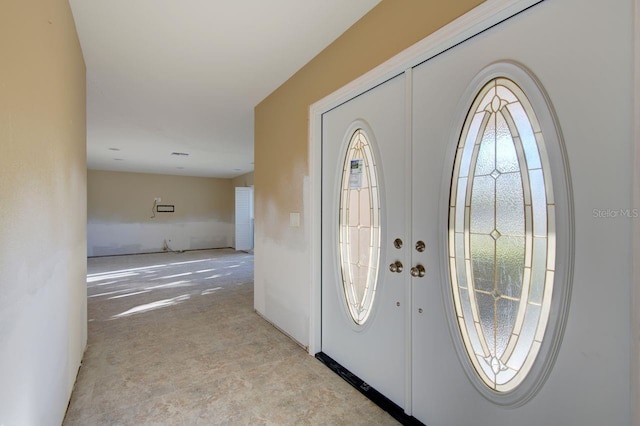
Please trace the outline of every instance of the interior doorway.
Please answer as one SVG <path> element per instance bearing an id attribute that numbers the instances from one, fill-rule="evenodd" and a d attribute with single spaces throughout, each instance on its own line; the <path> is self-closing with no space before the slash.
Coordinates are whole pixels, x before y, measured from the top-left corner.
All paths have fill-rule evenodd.
<path id="1" fill-rule="evenodd" d="M 238 251 L 252 252 L 254 244 L 254 212 L 253 208 L 254 202 L 254 192 L 253 187 L 235 187 L 235 249 Z"/>

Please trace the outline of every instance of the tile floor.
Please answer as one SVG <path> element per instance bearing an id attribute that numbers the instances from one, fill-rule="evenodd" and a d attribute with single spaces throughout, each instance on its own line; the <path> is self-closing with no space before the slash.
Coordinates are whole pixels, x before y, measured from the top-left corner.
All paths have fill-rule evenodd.
<path id="1" fill-rule="evenodd" d="M 392 425 L 398 423 L 253 311 L 253 255 L 225 249 L 98 258 L 88 259 L 88 345 L 63 425 L 289 425 Z"/>

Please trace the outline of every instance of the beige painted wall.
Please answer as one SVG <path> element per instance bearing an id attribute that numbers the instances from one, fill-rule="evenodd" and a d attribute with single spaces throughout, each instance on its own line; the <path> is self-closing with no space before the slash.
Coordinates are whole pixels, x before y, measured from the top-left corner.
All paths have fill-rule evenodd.
<path id="1" fill-rule="evenodd" d="M 232 179 L 222 179 L 106 171 L 90 170 L 88 174 L 87 190 L 88 198 L 88 256 L 163 251 L 165 239 L 171 249 L 176 250 L 228 247 L 233 245 L 234 187 Z M 162 199 L 158 204 L 175 206 L 175 213 L 153 213 L 154 200 L 157 196 Z"/>
<path id="2" fill-rule="evenodd" d="M 2 2 L 0 20 L 0 143 L 2 151 L 0 162 L 0 425 L 54 425 L 62 422 L 86 343 L 86 164 L 85 67 L 68 0 L 21 0 Z"/>
<path id="3" fill-rule="evenodd" d="M 249 187 L 254 185 L 254 172 L 251 172 L 244 174 L 233 179 L 233 186 L 236 187 Z"/>
<path id="4" fill-rule="evenodd" d="M 305 346 L 308 342 L 309 286 L 310 262 L 310 234 L 304 216 L 309 199 L 308 176 L 308 132 L 309 106 L 422 39 L 482 2 L 478 0 L 443 1 L 439 0 L 383 0 L 381 3 L 258 105 L 255 109 L 255 217 L 255 308 L 263 315 Z M 290 227 L 290 213 L 301 213 L 301 227 Z"/>

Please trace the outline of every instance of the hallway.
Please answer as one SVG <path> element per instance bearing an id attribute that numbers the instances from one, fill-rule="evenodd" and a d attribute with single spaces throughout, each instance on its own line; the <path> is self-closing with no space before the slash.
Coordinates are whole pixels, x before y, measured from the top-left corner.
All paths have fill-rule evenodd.
<path id="1" fill-rule="evenodd" d="M 117 425 L 306 424 L 315 425 L 398 424 L 393 419 L 253 311 L 253 255 L 224 249 L 97 258 L 88 258 L 88 343 L 64 425 Z"/>

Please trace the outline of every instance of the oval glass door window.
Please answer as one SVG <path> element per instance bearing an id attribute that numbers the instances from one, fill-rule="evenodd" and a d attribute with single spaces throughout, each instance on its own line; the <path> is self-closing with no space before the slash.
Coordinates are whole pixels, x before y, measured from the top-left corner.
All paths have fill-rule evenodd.
<path id="1" fill-rule="evenodd" d="M 450 274 L 457 320 L 467 353 L 478 375 L 489 388 L 497 392 L 508 392 L 515 389 L 529 373 L 540 349 L 549 317 L 555 270 L 555 234 L 554 205 L 550 174 L 542 132 L 531 103 L 518 85 L 508 78 L 496 78 L 485 84 L 475 99 L 464 124 L 457 149 L 450 198 L 449 235 L 448 239 Z"/>
<path id="2" fill-rule="evenodd" d="M 362 129 L 357 129 L 352 136 L 348 146 L 343 168 L 340 195 L 339 230 L 339 249 L 344 295 L 350 316 L 356 324 L 363 325 L 370 315 L 375 296 L 380 258 L 380 199 L 376 163 L 368 137 Z"/>

